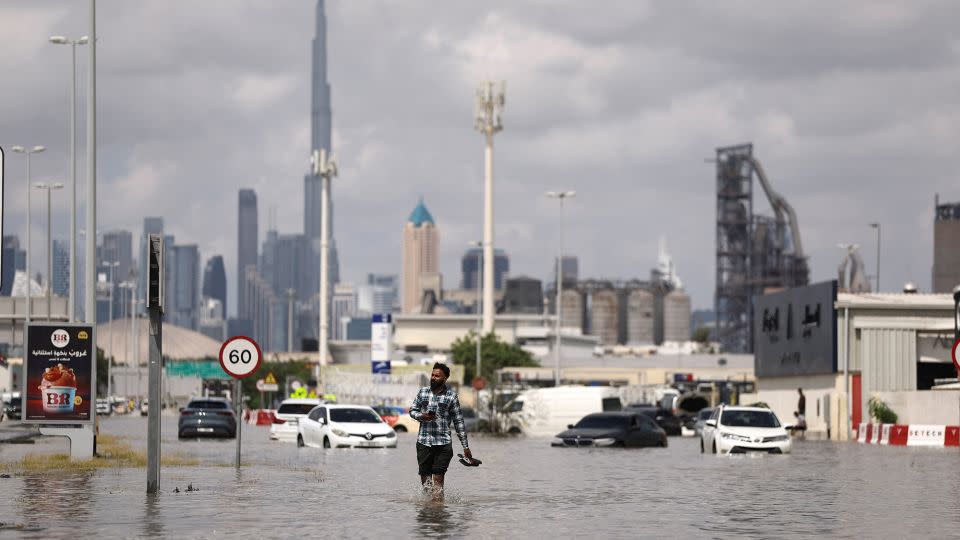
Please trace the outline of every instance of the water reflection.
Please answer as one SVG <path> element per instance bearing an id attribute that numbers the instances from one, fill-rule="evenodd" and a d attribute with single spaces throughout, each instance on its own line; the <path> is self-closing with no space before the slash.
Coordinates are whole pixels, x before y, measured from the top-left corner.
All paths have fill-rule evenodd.
<path id="1" fill-rule="evenodd" d="M 165 531 L 159 498 L 160 494 L 146 494 L 144 518 L 141 529 L 144 537 L 149 538 L 154 538 L 161 537 Z"/>
<path id="2" fill-rule="evenodd" d="M 447 507 L 447 503 L 443 500 L 435 501 L 425 495 L 424 499 L 418 502 L 419 506 L 416 526 L 410 536 L 417 537 L 445 538 L 458 530 L 462 532 L 462 528 L 456 528 L 452 519 L 452 515 Z"/>
<path id="3" fill-rule="evenodd" d="M 95 473 L 91 471 L 74 472 L 62 471 L 48 471 L 42 473 L 30 472 L 24 473 L 22 495 L 18 498 L 19 514 L 24 523 L 31 528 L 41 528 L 60 527 L 66 524 L 85 523 L 92 515 L 94 500 L 91 480 Z"/>

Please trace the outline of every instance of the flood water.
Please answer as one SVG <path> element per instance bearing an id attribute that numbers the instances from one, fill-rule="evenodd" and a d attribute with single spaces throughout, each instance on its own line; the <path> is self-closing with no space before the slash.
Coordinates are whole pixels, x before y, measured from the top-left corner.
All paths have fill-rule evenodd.
<path id="1" fill-rule="evenodd" d="M 671 438 L 668 449 L 590 449 L 550 448 L 548 440 L 472 438 L 473 453 L 485 463 L 479 468 L 465 468 L 454 459 L 448 472 L 445 502 L 433 503 L 419 493 L 413 434 L 400 435 L 398 449 L 368 450 L 316 449 L 269 441 L 266 427 L 243 426 L 243 468 L 233 468 L 235 441 L 176 441 L 176 417 L 163 417 L 163 452 L 197 456 L 200 466 L 163 468 L 159 496 L 146 496 L 146 469 L 104 469 L 90 473 L 39 474 L 0 479 L 0 523 L 26 525 L 28 530 L 0 530 L 0 538 L 156 538 L 273 538 L 299 535 L 360 538 L 429 537 L 513 538 L 518 537 L 810 537 L 948 537 L 960 532 L 960 450 L 877 446 L 801 440 L 789 456 L 702 456 L 697 439 Z M 131 437 L 133 444 L 145 447 L 146 418 L 124 417 L 103 420 L 100 432 Z M 47 439 L 32 445 L 0 445 L 0 460 L 10 460 L 27 452 L 66 451 L 64 442 Z"/>

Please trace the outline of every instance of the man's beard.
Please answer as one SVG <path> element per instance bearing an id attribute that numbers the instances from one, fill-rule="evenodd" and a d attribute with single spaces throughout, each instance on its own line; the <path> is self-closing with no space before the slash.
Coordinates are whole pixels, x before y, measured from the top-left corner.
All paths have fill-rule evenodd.
<path id="1" fill-rule="evenodd" d="M 442 381 L 435 381 L 431 380 L 430 386 L 432 390 L 439 390 L 443 388 L 444 386 L 444 382 Z"/>

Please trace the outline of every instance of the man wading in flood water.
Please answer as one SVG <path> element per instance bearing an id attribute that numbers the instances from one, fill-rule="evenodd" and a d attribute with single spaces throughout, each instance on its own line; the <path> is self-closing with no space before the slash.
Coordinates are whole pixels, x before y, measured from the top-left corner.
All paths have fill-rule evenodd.
<path id="1" fill-rule="evenodd" d="M 425 487 L 432 476 L 434 501 L 442 499 L 445 473 L 453 456 L 452 440 L 450 430 L 452 424 L 463 447 L 465 459 L 472 460 L 472 454 L 469 448 L 462 412 L 457 394 L 445 384 L 450 372 L 449 366 L 436 362 L 432 370 L 430 387 L 424 387 L 420 389 L 409 411 L 411 418 L 420 422 L 420 427 L 416 447 L 420 478 Z"/>

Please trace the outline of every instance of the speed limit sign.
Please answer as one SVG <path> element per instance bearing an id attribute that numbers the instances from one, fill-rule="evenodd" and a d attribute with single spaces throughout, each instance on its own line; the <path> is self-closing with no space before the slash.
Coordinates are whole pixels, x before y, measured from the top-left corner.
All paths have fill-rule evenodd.
<path id="1" fill-rule="evenodd" d="M 261 351 L 257 343 L 251 338 L 244 336 L 235 336 L 224 342 L 220 349 L 219 360 L 222 368 L 227 374 L 236 379 L 242 379 L 251 375 L 257 371 L 261 362 Z"/>

